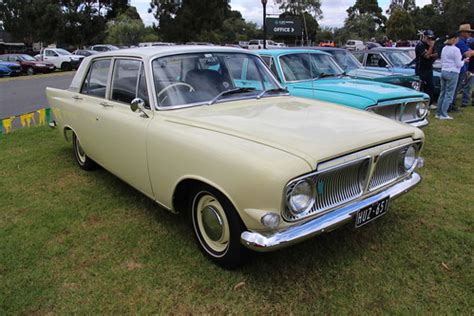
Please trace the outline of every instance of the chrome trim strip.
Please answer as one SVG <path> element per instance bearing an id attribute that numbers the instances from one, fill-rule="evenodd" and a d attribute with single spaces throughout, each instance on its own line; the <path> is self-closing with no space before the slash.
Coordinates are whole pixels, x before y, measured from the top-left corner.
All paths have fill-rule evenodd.
<path id="1" fill-rule="evenodd" d="M 378 201 L 390 195 L 390 200 L 394 199 L 410 190 L 420 183 L 422 179 L 419 174 L 413 173 L 411 177 L 390 187 L 383 191 L 369 197 L 354 202 L 334 211 L 304 223 L 290 227 L 284 230 L 266 234 L 257 232 L 245 231 L 241 234 L 241 243 L 248 248 L 255 251 L 262 252 L 272 251 L 295 244 L 320 234 L 331 231 L 338 227 L 351 221 L 354 215 L 357 211 Z"/>

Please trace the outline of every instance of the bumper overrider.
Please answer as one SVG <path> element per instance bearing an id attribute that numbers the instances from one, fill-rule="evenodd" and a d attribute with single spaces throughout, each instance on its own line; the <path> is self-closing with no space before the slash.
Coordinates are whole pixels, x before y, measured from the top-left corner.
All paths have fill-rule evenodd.
<path id="1" fill-rule="evenodd" d="M 429 125 L 429 122 L 427 118 L 425 118 L 422 120 L 410 123 L 408 123 L 412 126 L 419 128 L 425 127 L 425 126 Z"/>
<path id="2" fill-rule="evenodd" d="M 409 177 L 398 183 L 374 195 L 352 202 L 337 209 L 307 222 L 290 227 L 283 230 L 265 234 L 256 232 L 244 231 L 241 235 L 241 240 L 242 244 L 252 250 L 262 252 L 272 251 L 295 244 L 320 234 L 334 230 L 338 227 L 354 220 L 355 215 L 357 211 L 389 196 L 391 200 L 409 191 L 421 182 L 422 178 L 418 173 L 414 172 Z"/>

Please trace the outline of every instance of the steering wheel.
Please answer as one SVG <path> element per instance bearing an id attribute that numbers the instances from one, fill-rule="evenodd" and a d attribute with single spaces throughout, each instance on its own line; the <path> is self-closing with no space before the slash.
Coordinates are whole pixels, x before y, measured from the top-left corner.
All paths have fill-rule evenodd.
<path id="1" fill-rule="evenodd" d="M 195 91 L 194 87 L 187 83 L 181 82 L 177 82 L 163 88 L 157 95 L 157 100 L 161 103 L 165 100 L 166 96 L 163 100 L 160 101 L 160 96 L 164 93 L 168 91 L 169 89 L 174 88 L 181 86 L 185 86 L 185 87 L 189 88 L 189 92 L 193 92 Z"/>

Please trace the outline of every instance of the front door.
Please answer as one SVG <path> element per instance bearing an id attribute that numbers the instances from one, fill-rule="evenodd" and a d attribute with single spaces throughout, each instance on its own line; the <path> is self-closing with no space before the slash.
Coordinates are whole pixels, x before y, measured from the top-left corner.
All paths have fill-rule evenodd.
<path id="1" fill-rule="evenodd" d="M 102 105 L 98 121 L 97 136 L 101 145 L 99 152 L 100 160 L 104 162 L 106 168 L 119 177 L 149 196 L 153 197 L 148 171 L 146 151 L 147 133 L 147 128 L 152 118 L 153 113 L 150 108 L 143 63 L 140 59 L 119 58 L 114 60 L 113 69 L 108 97 Z M 137 97 L 145 100 L 146 114 L 139 112 L 132 112 L 130 108 L 131 101 Z"/>

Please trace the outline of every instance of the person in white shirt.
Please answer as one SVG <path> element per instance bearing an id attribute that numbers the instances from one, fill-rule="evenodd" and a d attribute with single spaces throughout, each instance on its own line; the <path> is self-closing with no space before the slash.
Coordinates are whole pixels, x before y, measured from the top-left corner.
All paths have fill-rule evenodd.
<path id="1" fill-rule="evenodd" d="M 456 88 L 459 75 L 461 69 L 468 60 L 463 58 L 460 51 L 456 46 L 458 39 L 458 32 L 448 35 L 445 42 L 446 46 L 442 49 L 441 58 L 442 67 L 441 72 L 441 89 L 438 101 L 438 106 L 436 118 L 443 120 L 450 120 L 453 118 L 448 115 L 448 109 L 453 99 Z"/>

